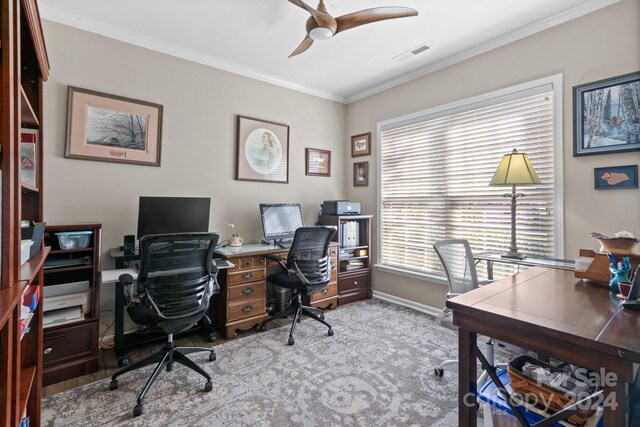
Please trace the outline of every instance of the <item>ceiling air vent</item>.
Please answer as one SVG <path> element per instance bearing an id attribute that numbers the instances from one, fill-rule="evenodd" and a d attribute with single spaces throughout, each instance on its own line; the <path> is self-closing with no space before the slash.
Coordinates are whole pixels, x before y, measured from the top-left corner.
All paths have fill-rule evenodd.
<path id="1" fill-rule="evenodd" d="M 402 61 L 406 60 L 428 50 L 430 48 L 424 43 L 411 49 L 392 58 L 394 60 L 399 62 Z"/>

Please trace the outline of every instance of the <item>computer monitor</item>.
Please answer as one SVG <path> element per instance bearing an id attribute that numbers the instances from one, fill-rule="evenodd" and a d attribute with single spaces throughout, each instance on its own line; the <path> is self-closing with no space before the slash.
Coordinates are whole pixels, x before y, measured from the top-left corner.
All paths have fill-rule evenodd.
<path id="1" fill-rule="evenodd" d="M 157 234 L 191 232 L 207 232 L 209 224 L 210 202 L 211 198 L 197 197 L 153 197 L 141 196 L 139 200 L 138 222 L 137 237 L 139 239 L 146 235 Z"/>
<path id="2" fill-rule="evenodd" d="M 273 240 L 275 244 L 282 244 L 285 240 L 294 238 L 296 229 L 304 226 L 303 215 L 299 204 L 259 204 L 265 240 L 269 241 Z"/>

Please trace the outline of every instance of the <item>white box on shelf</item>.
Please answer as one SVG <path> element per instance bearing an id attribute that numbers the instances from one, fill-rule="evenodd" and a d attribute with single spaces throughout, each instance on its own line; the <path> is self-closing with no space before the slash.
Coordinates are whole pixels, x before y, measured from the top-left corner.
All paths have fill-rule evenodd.
<path id="1" fill-rule="evenodd" d="M 20 256 L 21 261 L 21 265 L 23 264 L 29 259 L 30 249 L 34 242 L 31 240 L 21 240 L 21 258 Z"/>

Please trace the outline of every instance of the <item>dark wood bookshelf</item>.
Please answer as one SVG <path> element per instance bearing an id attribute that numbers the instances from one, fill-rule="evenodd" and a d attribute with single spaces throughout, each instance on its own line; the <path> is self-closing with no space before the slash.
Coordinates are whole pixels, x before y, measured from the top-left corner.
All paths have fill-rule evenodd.
<path id="1" fill-rule="evenodd" d="M 41 246 L 38 252 L 25 262 L 21 262 L 21 221 L 26 220 L 39 222 L 43 221 L 42 162 L 43 151 L 42 146 L 42 104 L 43 82 L 48 79 L 49 67 L 38 8 L 36 0 L 3 0 L 0 10 L 0 47 L 0 84 L 2 92 L 0 115 L 1 230 L 2 234 L 0 289 L 0 426 L 20 426 L 24 419 L 32 426 L 40 426 L 40 403 L 42 394 L 43 350 L 42 304 L 43 264 L 51 249 Z M 22 130 L 26 128 L 37 131 L 35 142 L 35 182 L 21 183 L 22 147 Z M 40 295 L 37 306 L 25 318 L 22 309 L 24 294 L 27 289 Z"/>

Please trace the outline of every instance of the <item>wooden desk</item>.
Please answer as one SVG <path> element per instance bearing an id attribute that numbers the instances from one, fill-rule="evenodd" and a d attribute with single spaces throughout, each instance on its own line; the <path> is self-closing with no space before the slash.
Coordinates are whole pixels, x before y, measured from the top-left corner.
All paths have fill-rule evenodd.
<path id="1" fill-rule="evenodd" d="M 622 309 L 620 300 L 605 287 L 576 279 L 572 271 L 534 267 L 507 278 L 448 300 L 446 305 L 453 310 L 453 322 L 458 327 L 459 343 L 459 426 L 477 426 L 477 412 L 475 391 L 477 378 L 476 361 L 473 351 L 478 333 L 519 346 L 598 372 L 602 371 L 615 373 L 617 377 L 615 384 L 604 384 L 605 403 L 608 396 L 615 396 L 618 407 L 604 406 L 604 425 L 608 427 L 626 426 L 628 413 L 626 398 L 627 384 L 632 383 L 640 358 L 640 313 Z"/>
<path id="2" fill-rule="evenodd" d="M 557 269 L 571 270 L 575 270 L 575 262 L 572 260 L 568 260 L 549 258 L 539 258 L 528 256 L 526 258 L 522 259 L 502 257 L 502 254 L 494 252 L 483 252 L 485 253 L 474 254 L 474 258 L 476 261 L 486 261 L 487 271 L 487 279 L 493 280 L 493 263 L 502 263 L 514 265 L 533 267 L 545 267 Z"/>
<path id="3" fill-rule="evenodd" d="M 266 278 L 268 274 L 268 268 L 278 264 L 265 258 L 266 255 L 274 255 L 286 258 L 288 251 L 277 246 L 261 244 L 250 244 L 239 247 L 225 247 L 216 250 L 216 255 L 225 258 L 236 266 L 219 272 L 218 279 L 221 288 L 219 294 L 214 296 L 211 301 L 214 328 L 227 339 L 235 338 L 238 330 L 246 330 L 259 325 L 268 317 L 267 308 L 267 291 Z M 329 253 L 333 267 L 330 284 L 326 288 L 315 294 L 308 296 L 303 296 L 303 304 L 321 308 L 337 308 L 337 267 L 338 243 L 332 243 L 329 249 Z"/>

